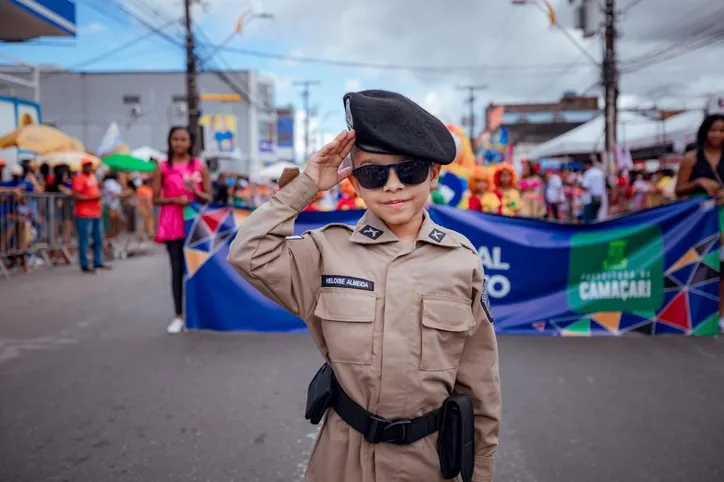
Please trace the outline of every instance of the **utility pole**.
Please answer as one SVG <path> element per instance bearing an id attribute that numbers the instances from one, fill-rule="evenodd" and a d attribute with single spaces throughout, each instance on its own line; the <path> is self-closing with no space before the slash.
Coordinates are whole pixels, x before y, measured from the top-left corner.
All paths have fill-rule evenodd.
<path id="1" fill-rule="evenodd" d="M 309 143 L 310 137 L 309 125 L 311 116 L 309 99 L 310 93 L 310 87 L 320 85 L 319 81 L 304 80 L 306 81 L 303 81 L 294 82 L 293 85 L 303 87 L 301 94 L 304 102 L 305 118 L 305 161 L 309 159 L 310 155 Z"/>
<path id="2" fill-rule="evenodd" d="M 617 115 L 618 85 L 618 74 L 616 56 L 616 40 L 617 36 L 616 21 L 615 0 L 606 0 L 604 13 L 605 17 L 605 41 L 604 56 L 602 68 L 602 81 L 604 89 L 605 101 L 605 132 L 606 172 L 608 173 L 613 161 L 614 152 L 617 141 Z"/>
<path id="3" fill-rule="evenodd" d="M 474 142 L 475 136 L 475 91 L 487 89 L 487 85 L 468 85 L 464 86 L 458 86 L 458 90 L 467 90 L 469 93 L 469 97 L 464 101 L 468 103 L 469 109 L 469 138 L 472 144 Z"/>
<path id="4" fill-rule="evenodd" d="M 191 9 L 192 3 L 196 0 L 184 0 L 185 16 L 186 42 L 186 54 L 187 58 L 186 73 L 186 90 L 188 118 L 188 128 L 193 134 L 196 140 L 194 148 L 195 150 L 194 154 L 198 154 L 198 150 L 201 142 L 199 127 L 199 119 L 200 115 L 199 108 L 199 95 L 197 85 L 197 71 L 195 49 L 195 42 L 192 27 Z"/>

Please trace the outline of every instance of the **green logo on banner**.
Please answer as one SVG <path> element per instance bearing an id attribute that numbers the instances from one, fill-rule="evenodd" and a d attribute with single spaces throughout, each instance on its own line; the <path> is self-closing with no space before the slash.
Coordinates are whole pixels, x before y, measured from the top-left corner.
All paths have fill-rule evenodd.
<path id="1" fill-rule="evenodd" d="M 643 228 L 623 229 L 594 232 L 584 232 L 573 235 L 571 242 L 568 284 L 568 301 L 570 309 L 576 313 L 654 311 L 659 309 L 663 302 L 663 284 L 664 274 L 663 243 L 658 226 L 648 226 Z"/>

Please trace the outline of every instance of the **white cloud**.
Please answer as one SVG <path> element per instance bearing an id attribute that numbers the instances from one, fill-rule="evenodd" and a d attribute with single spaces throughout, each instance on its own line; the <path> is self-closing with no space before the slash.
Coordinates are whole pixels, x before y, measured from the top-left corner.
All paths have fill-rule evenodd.
<path id="1" fill-rule="evenodd" d="M 101 23 L 91 23 L 84 26 L 79 27 L 79 35 L 88 35 L 107 31 L 107 27 Z"/>
<path id="2" fill-rule="evenodd" d="M 257 10 L 274 13 L 274 20 L 254 21 L 244 36 L 259 36 L 292 46 L 287 52 L 273 48 L 268 50 L 292 55 L 331 58 L 340 60 L 390 65 L 449 66 L 445 69 L 412 71 L 338 66 L 346 78 L 375 78 L 376 84 L 367 88 L 394 85 L 409 97 L 422 100 L 433 91 L 438 96 L 428 107 L 458 118 L 467 110 L 462 100 L 463 95 L 454 91 L 456 84 L 487 83 L 490 89 L 480 96 L 478 111 L 488 102 L 556 100 L 566 90 L 583 91 L 596 83 L 601 74 L 562 32 L 550 26 L 545 16 L 533 6 L 515 6 L 508 0 L 461 0 L 454 2 L 403 0 L 369 0 L 363 4 L 333 0 L 266 0 L 253 4 Z M 630 105 L 638 98 L 646 98 L 652 89 L 663 84 L 683 83 L 678 96 L 690 99 L 708 91 L 720 91 L 724 81 L 724 70 L 721 66 L 722 43 L 674 57 L 679 49 L 700 34 L 722 28 L 724 14 L 714 0 L 648 0 L 637 5 L 621 17 L 620 30 L 622 34 L 618 47 L 622 73 L 621 91 Z M 246 9 L 232 0 L 207 0 L 214 18 L 228 30 L 230 19 Z M 149 4 L 171 15 L 180 13 L 180 2 L 173 0 L 148 0 Z M 601 54 L 600 38 L 582 39 L 579 32 L 569 31 L 598 60 Z M 565 26 L 573 19 L 567 0 L 553 1 Z M 314 64 L 279 60 L 286 67 L 306 67 Z M 655 64 L 644 69 L 646 59 L 654 59 Z"/>
<path id="3" fill-rule="evenodd" d="M 285 78 L 279 76 L 272 72 L 260 72 L 258 76 L 269 78 L 273 80 L 276 89 L 284 89 L 292 87 L 292 80 Z"/>
<path id="4" fill-rule="evenodd" d="M 304 52 L 302 49 L 298 48 L 293 48 L 289 53 L 290 58 L 291 57 L 304 57 Z M 299 63 L 295 60 L 284 60 L 283 65 L 287 67 L 293 67 L 298 65 Z"/>
<path id="5" fill-rule="evenodd" d="M 295 113 L 295 127 L 294 131 L 295 139 L 295 148 L 297 160 L 299 161 L 306 162 L 305 153 L 309 152 L 310 156 L 317 148 L 322 147 L 317 145 L 319 141 L 315 142 L 315 137 L 318 137 L 318 122 L 316 118 L 310 116 L 309 129 L 309 141 L 310 148 L 308 152 L 306 148 L 305 127 L 305 111 L 299 108 Z"/>
<path id="6" fill-rule="evenodd" d="M 326 114 L 321 116 L 314 116 L 310 117 L 309 130 L 309 155 L 311 155 L 326 144 L 332 141 L 339 131 L 330 128 L 330 124 L 326 120 L 331 111 Z M 305 111 L 300 109 L 295 112 L 295 148 L 296 160 L 299 162 L 305 162 L 306 145 L 305 142 Z"/>
<path id="7" fill-rule="evenodd" d="M 345 82 L 344 86 L 344 90 L 347 92 L 356 92 L 362 90 L 362 85 L 360 80 L 358 79 L 346 79 Z"/>

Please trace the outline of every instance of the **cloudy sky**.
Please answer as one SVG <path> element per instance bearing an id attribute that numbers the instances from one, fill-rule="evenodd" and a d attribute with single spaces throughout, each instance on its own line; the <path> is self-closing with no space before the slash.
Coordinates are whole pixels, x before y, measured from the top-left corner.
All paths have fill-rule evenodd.
<path id="1" fill-rule="evenodd" d="M 490 102 L 554 101 L 565 91 L 600 93 L 595 85 L 599 70 L 589 58 L 601 59 L 601 36 L 585 39 L 572 28 L 572 13 L 567 0 L 553 0 L 560 22 L 590 55 L 585 54 L 559 29 L 551 26 L 544 14 L 533 5 L 516 6 L 509 0 L 365 0 L 346 1 L 334 0 L 206 0 L 193 9 L 202 53 L 214 49 L 203 44 L 219 44 L 229 37 L 239 16 L 247 9 L 275 15 L 273 19 L 255 19 L 247 24 L 242 35 L 232 38 L 208 66 L 220 68 L 254 69 L 277 78 L 276 103 L 302 105 L 296 81 L 309 80 L 321 81 L 311 92 L 318 114 L 312 125 L 327 138 L 345 126 L 341 97 L 346 91 L 373 88 L 396 90 L 414 99 L 446 121 L 458 123 L 467 112 L 464 92 L 457 87 L 471 84 L 487 86 L 478 93 L 477 112 Z M 701 103 L 703 94 L 724 91 L 724 4 L 719 0 L 617 0 L 621 12 L 618 51 L 622 73 L 622 106 L 650 106 L 654 101 L 666 106 L 693 106 Z M 150 32 L 135 16 L 154 26 L 163 25 L 182 15 L 181 0 L 77 0 L 79 32 L 76 40 L 56 39 L 9 47 L 6 52 L 29 63 L 50 64 L 96 70 L 182 69 L 184 52 L 178 42 L 182 33 L 176 24 L 165 27 L 165 36 L 152 34 L 128 48 L 93 63 L 83 62 Z"/>

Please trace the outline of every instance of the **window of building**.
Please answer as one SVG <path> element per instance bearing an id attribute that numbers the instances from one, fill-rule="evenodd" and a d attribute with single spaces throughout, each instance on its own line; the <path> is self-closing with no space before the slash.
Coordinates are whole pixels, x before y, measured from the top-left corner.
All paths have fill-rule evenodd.
<path id="1" fill-rule="evenodd" d="M 272 85 L 264 83 L 259 83 L 257 90 L 257 100 L 261 108 L 268 110 L 273 110 L 273 89 Z"/>
<path id="2" fill-rule="evenodd" d="M 259 141 L 273 141 L 274 135 L 274 126 L 271 122 L 263 121 L 259 121 Z"/>
<path id="3" fill-rule="evenodd" d="M 124 95 L 123 98 L 123 103 L 126 104 L 140 104 L 141 102 L 141 96 L 139 95 Z"/>
<path id="4" fill-rule="evenodd" d="M 172 98 L 172 102 L 175 103 L 186 103 L 186 95 L 173 95 Z"/>

